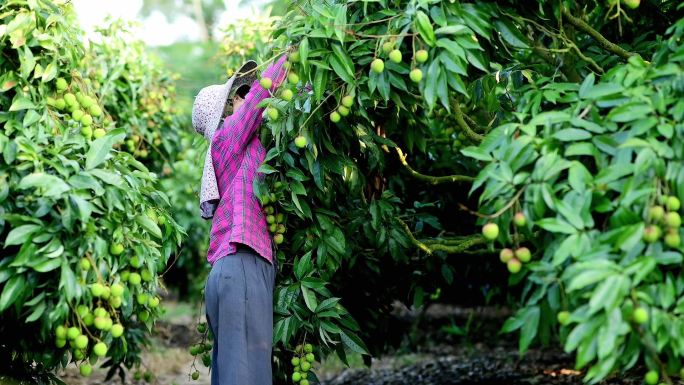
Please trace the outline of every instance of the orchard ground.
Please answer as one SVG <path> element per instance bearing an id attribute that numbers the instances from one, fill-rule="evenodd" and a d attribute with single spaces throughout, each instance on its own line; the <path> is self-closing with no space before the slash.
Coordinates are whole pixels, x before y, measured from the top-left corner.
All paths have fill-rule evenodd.
<path id="1" fill-rule="evenodd" d="M 333 355 L 318 365 L 317 373 L 325 385 L 383 384 L 387 385 L 414 384 L 521 384 L 581 385 L 583 373 L 575 370 L 572 357 L 555 348 L 530 350 L 522 359 L 518 354 L 516 341 L 498 336 L 498 330 L 510 313 L 510 309 L 497 307 L 466 308 L 442 304 L 431 304 L 423 313 L 412 311 L 397 302 L 394 306 L 393 319 L 406 327 L 407 337 L 402 346 L 390 354 L 373 359 L 371 368 L 365 368 L 361 355 L 349 355 L 349 369 Z M 151 384 L 188 385 L 210 385 L 209 371 L 198 360 L 197 365 L 201 374 L 197 382 L 191 379 L 193 357 L 187 351 L 199 339 L 195 330 L 198 321 L 196 304 L 166 300 L 165 305 L 166 312 L 156 325 L 152 342 L 144 351 L 142 356 L 145 367 L 141 368 L 141 374 L 148 370 L 155 374 Z M 120 384 L 118 377 L 105 382 L 106 369 L 96 369 L 90 378 L 81 377 L 77 368 L 71 365 L 60 373 L 66 383 L 72 385 L 91 385 Z M 635 385 L 643 383 L 642 370 L 637 369 L 632 373 L 608 379 L 600 383 L 607 385 Z M 144 379 L 136 380 L 132 369 L 124 385 L 141 385 L 146 383 Z M 675 383 L 684 385 L 684 380 Z"/>

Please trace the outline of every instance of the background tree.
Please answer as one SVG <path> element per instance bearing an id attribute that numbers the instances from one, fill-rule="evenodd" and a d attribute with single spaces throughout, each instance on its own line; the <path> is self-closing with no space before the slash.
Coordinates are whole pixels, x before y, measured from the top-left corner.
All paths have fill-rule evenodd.
<path id="1" fill-rule="evenodd" d="M 166 18 L 172 21 L 178 17 L 192 15 L 200 30 L 201 39 L 205 42 L 213 40 L 214 30 L 220 14 L 225 8 L 225 0 L 144 0 L 141 10 L 141 15 L 145 17 L 149 16 L 152 12 L 157 11 L 161 12 Z"/>

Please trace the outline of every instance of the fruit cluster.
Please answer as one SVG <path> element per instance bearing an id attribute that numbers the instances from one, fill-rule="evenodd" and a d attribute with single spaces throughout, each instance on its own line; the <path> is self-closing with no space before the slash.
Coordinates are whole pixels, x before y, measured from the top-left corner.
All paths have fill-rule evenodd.
<path id="1" fill-rule="evenodd" d="M 93 123 L 97 124 L 97 120 L 102 117 L 103 111 L 98 103 L 97 98 L 88 94 L 85 84 L 78 86 L 75 83 L 69 84 L 65 78 L 58 78 L 55 82 L 56 95 L 47 98 L 47 104 L 63 114 L 64 119 L 72 126 L 79 127 L 82 134 L 89 140 L 93 138 L 97 139 L 105 135 L 106 131 L 103 127 L 93 128 Z M 78 88 L 80 90 L 73 93 Z"/>
<path id="2" fill-rule="evenodd" d="M 516 247 L 516 249 L 506 248 L 502 249 L 499 255 L 501 262 L 505 263 L 510 273 L 515 274 L 520 272 L 523 263 L 528 263 L 531 259 L 532 255 L 530 250 L 526 247 Z M 484 225 L 482 229 L 483 237 L 488 241 L 494 241 L 499 235 L 499 226 L 495 223 L 491 222 Z M 526 216 L 521 212 L 517 212 L 513 218 L 513 222 L 516 227 L 521 228 L 525 227 L 527 224 Z"/>
<path id="3" fill-rule="evenodd" d="M 281 211 L 277 213 L 275 207 L 271 204 L 275 204 L 279 201 L 276 192 L 272 192 L 262 199 L 263 210 L 266 216 L 266 220 L 269 231 L 273 234 L 273 240 L 276 245 L 282 244 L 284 241 L 284 234 L 286 231 L 286 227 L 284 223 L 285 217 Z M 279 181 L 274 183 L 273 188 L 279 193 L 284 187 L 283 183 Z"/>
<path id="4" fill-rule="evenodd" d="M 294 383 L 298 383 L 301 385 L 309 385 L 308 376 L 316 357 L 313 352 L 313 345 L 308 343 L 304 345 L 298 345 L 295 350 L 295 356 L 292 358 L 291 363 L 294 368 L 291 378 Z"/>
<path id="5" fill-rule="evenodd" d="M 679 248 L 681 241 L 679 232 L 682 222 L 681 217 L 678 211 L 681 207 L 680 200 L 674 196 L 662 196 L 658 198 L 660 205 L 655 205 L 649 208 L 647 216 L 648 224 L 644 230 L 643 237 L 644 241 L 648 243 L 653 243 L 659 240 L 663 233 L 662 226 L 667 229 L 664 239 L 664 243 L 671 248 Z"/>
<path id="6" fill-rule="evenodd" d="M 382 51 L 388 57 L 390 61 L 397 64 L 403 62 L 403 55 L 396 45 L 397 42 L 389 41 L 382 44 Z M 383 60 L 378 57 L 371 62 L 371 71 L 377 74 L 384 72 L 385 64 Z M 414 57 L 414 63 L 423 63 L 427 61 L 429 57 L 428 51 L 422 49 L 415 52 Z M 423 77 L 423 73 L 421 69 L 417 68 L 413 68 L 409 73 L 410 80 L 415 83 L 419 83 Z"/>

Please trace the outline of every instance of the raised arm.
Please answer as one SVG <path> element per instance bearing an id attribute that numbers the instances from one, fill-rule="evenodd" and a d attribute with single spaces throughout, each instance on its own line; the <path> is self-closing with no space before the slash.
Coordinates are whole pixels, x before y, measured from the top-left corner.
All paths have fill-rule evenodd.
<path id="1" fill-rule="evenodd" d="M 216 133 L 213 142 L 214 149 L 229 154 L 242 151 L 255 133 L 257 128 L 261 125 L 263 109 L 256 106 L 264 99 L 270 96 L 269 91 L 260 86 L 259 81 L 255 80 L 251 86 L 250 90 L 245 98 L 245 102 L 241 105 L 239 109 L 226 119 L 223 125 Z M 272 79 L 273 83 L 270 91 L 274 90 L 285 80 L 286 70 L 282 67 L 287 57 L 283 56 L 270 66 L 262 73 L 262 77 L 268 77 Z"/>

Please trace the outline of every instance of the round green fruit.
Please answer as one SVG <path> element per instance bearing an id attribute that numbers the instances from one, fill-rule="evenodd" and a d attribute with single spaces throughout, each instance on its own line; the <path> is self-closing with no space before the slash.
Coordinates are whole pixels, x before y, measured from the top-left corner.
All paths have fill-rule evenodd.
<path id="1" fill-rule="evenodd" d="M 149 299 L 148 304 L 150 308 L 154 308 L 158 307 L 159 303 L 160 303 L 160 299 L 156 296 Z"/>
<path id="2" fill-rule="evenodd" d="M 301 60 L 299 52 L 295 51 L 290 54 L 288 60 L 292 62 L 297 63 Z"/>
<path id="3" fill-rule="evenodd" d="M 146 311 L 140 311 L 142 312 L 138 313 L 138 319 L 143 322 L 146 322 L 149 318 L 150 314 L 149 312 L 145 310 Z"/>
<path id="4" fill-rule="evenodd" d="M 341 101 L 342 105 L 348 108 L 350 108 L 353 104 L 353 97 L 349 95 L 347 95 L 343 97 Z"/>
<path id="5" fill-rule="evenodd" d="M 341 118 L 340 113 L 336 112 L 338 111 L 333 111 L 330 115 L 330 120 L 334 123 L 335 123 L 339 122 Z"/>
<path id="6" fill-rule="evenodd" d="M 622 1 L 627 7 L 631 9 L 635 9 L 639 7 L 640 3 L 641 0 L 622 0 Z"/>
<path id="7" fill-rule="evenodd" d="M 677 211 L 679 210 L 681 206 L 680 201 L 677 197 L 673 196 L 669 196 L 667 199 L 666 204 L 668 211 Z"/>
<path id="8" fill-rule="evenodd" d="M 109 302 L 112 307 L 117 309 L 120 308 L 123 302 L 123 301 L 122 297 L 111 297 L 109 300 Z"/>
<path id="9" fill-rule="evenodd" d="M 557 314 L 557 319 L 560 325 L 567 325 L 569 321 L 570 315 L 571 314 L 567 311 L 562 311 Z"/>
<path id="10" fill-rule="evenodd" d="M 376 73 L 379 74 L 383 72 L 384 70 L 384 63 L 382 59 L 376 59 L 372 61 L 371 66 L 371 70 Z"/>
<path id="11" fill-rule="evenodd" d="M 108 348 L 107 350 L 107 345 L 103 342 L 98 342 L 93 348 L 93 352 L 96 356 L 100 357 L 104 357 L 106 355 Z"/>
<path id="12" fill-rule="evenodd" d="M 270 107 L 267 110 L 267 114 L 271 121 L 272 120 L 277 120 L 279 116 L 279 112 L 276 108 Z"/>
<path id="13" fill-rule="evenodd" d="M 670 212 L 666 214 L 665 218 L 665 222 L 669 228 L 679 228 L 681 225 L 681 219 L 680 215 L 676 212 Z"/>
<path id="14" fill-rule="evenodd" d="M 85 257 L 80 260 L 80 266 L 82 270 L 87 270 L 91 267 L 90 262 L 87 257 L 86 259 Z"/>
<path id="15" fill-rule="evenodd" d="M 136 255 L 134 255 L 134 256 L 130 258 L 129 263 L 132 267 L 136 268 L 136 269 L 141 267 L 142 266 L 142 262 L 138 256 Z"/>
<path id="16" fill-rule="evenodd" d="M 674 231 L 670 231 L 665 235 L 664 240 L 666 245 L 671 248 L 677 248 L 681 245 L 681 240 L 680 236 L 676 230 L 672 230 Z"/>
<path id="17" fill-rule="evenodd" d="M 301 374 L 298 372 L 294 372 L 292 375 L 292 380 L 295 382 L 299 382 L 301 379 Z"/>
<path id="18" fill-rule="evenodd" d="M 58 348 L 63 348 L 66 344 L 66 339 L 61 338 L 57 338 L 55 341 L 55 346 Z"/>
<path id="19" fill-rule="evenodd" d="M 89 139 L 93 134 L 93 132 L 92 127 L 88 126 L 82 126 L 80 131 L 82 135 Z"/>
<path id="20" fill-rule="evenodd" d="M 89 377 L 92 373 L 92 367 L 90 364 L 86 363 L 82 363 L 79 367 L 79 371 L 81 375 L 85 377 Z"/>
<path id="21" fill-rule="evenodd" d="M 59 110 L 64 110 L 66 106 L 66 103 L 64 99 L 62 98 L 60 98 L 55 101 L 54 107 L 58 109 Z"/>
<path id="22" fill-rule="evenodd" d="M 276 228 L 276 232 L 279 234 L 284 234 L 286 230 L 285 226 L 282 224 L 278 224 Z"/>
<path id="23" fill-rule="evenodd" d="M 509 260 L 507 264 L 507 267 L 510 273 L 515 274 L 517 274 L 521 269 L 522 265 L 520 261 L 514 258 L 510 260 Z"/>
<path id="24" fill-rule="evenodd" d="M 261 87 L 265 89 L 269 89 L 271 88 L 273 83 L 271 78 L 265 77 L 264 77 L 260 79 L 260 83 Z"/>
<path id="25" fill-rule="evenodd" d="M 659 221 L 663 219 L 665 214 L 665 209 L 661 206 L 654 206 L 649 209 L 649 213 L 648 216 L 651 221 Z"/>
<path id="26" fill-rule="evenodd" d="M 514 224 L 519 227 L 522 227 L 526 225 L 526 218 L 524 214 L 525 213 L 519 212 L 515 214 L 513 220 Z"/>
<path id="27" fill-rule="evenodd" d="M 117 256 L 121 254 L 124 250 L 124 246 L 122 244 L 116 243 L 115 244 L 111 244 L 109 250 L 111 254 Z"/>
<path id="28" fill-rule="evenodd" d="M 83 323 L 88 327 L 92 325 L 93 325 L 94 319 L 94 315 L 89 313 L 83 317 Z"/>
<path id="29" fill-rule="evenodd" d="M 118 283 L 115 283 L 114 285 L 113 283 L 110 289 L 111 295 L 115 297 L 119 297 L 123 295 L 124 291 L 124 286 Z"/>
<path id="30" fill-rule="evenodd" d="M 146 305 L 148 301 L 149 297 L 148 294 L 144 293 L 138 293 L 136 297 L 137 303 L 142 306 Z"/>
<path id="31" fill-rule="evenodd" d="M 633 318 L 636 323 L 640 324 L 644 324 L 648 322 L 649 316 L 647 310 L 643 308 L 640 307 L 633 310 Z"/>
<path id="32" fill-rule="evenodd" d="M 91 126 L 93 122 L 93 120 L 92 116 L 88 114 L 84 114 L 81 118 L 80 121 L 82 125 L 87 126 Z"/>
<path id="33" fill-rule="evenodd" d="M 486 240 L 492 241 L 498 237 L 499 233 L 499 228 L 497 224 L 495 223 L 488 223 L 482 227 L 482 233 Z"/>
<path id="34" fill-rule="evenodd" d="M 423 63 L 427 61 L 429 56 L 427 51 L 425 50 L 420 50 L 416 52 L 415 57 L 415 58 L 418 63 Z"/>
<path id="35" fill-rule="evenodd" d="M 309 381 L 307 379 L 303 379 L 302 381 L 301 379 L 300 385 L 310 385 Z M 305 372 L 304 374 L 306 374 Z"/>
<path id="36" fill-rule="evenodd" d="M 267 223 L 269 224 L 273 224 L 275 221 L 275 216 L 273 215 L 267 215 L 266 220 Z"/>
<path id="37" fill-rule="evenodd" d="M 67 81 L 63 78 L 58 78 L 56 81 L 56 88 L 60 93 L 68 88 L 68 84 Z"/>
<path id="38" fill-rule="evenodd" d="M 98 128 L 93 131 L 93 137 L 96 139 L 100 138 L 106 135 L 106 130 L 102 128 Z"/>
<path id="39" fill-rule="evenodd" d="M 57 339 L 66 339 L 67 337 L 67 330 L 64 326 L 60 325 L 55 328 L 55 335 Z"/>
<path id="40" fill-rule="evenodd" d="M 392 62 L 396 63 L 400 63 L 402 60 L 402 55 L 400 50 L 396 49 L 394 49 L 389 53 L 389 57 Z"/>
<path id="41" fill-rule="evenodd" d="M 273 237 L 275 244 L 277 244 L 278 245 L 283 243 L 284 242 L 284 238 L 283 234 L 277 234 Z"/>
<path id="42" fill-rule="evenodd" d="M 649 226 L 648 226 L 644 229 L 643 240 L 648 243 L 653 243 L 657 241 L 660 236 L 661 231 L 659 227 L 655 225 L 651 225 Z"/>
<path id="43" fill-rule="evenodd" d="M 313 345 L 309 343 L 308 343 L 304 345 L 303 350 L 306 353 L 312 353 L 313 351 Z"/>
<path id="44" fill-rule="evenodd" d="M 659 379 L 659 375 L 657 371 L 652 370 L 647 372 L 644 378 L 644 381 L 649 385 L 656 385 Z"/>
<path id="45" fill-rule="evenodd" d="M 93 312 L 93 313 L 95 317 L 107 317 L 108 315 L 107 311 L 103 308 L 101 307 L 97 307 Z"/>
<path id="46" fill-rule="evenodd" d="M 338 114 L 342 116 L 348 116 L 350 112 L 349 108 L 346 107 L 342 105 L 340 105 L 337 110 Z"/>
<path id="47" fill-rule="evenodd" d="M 300 364 L 300 358 L 296 357 L 293 357 L 291 360 L 291 364 L 294 366 L 296 366 Z"/>
<path id="48" fill-rule="evenodd" d="M 382 51 L 386 54 L 388 54 L 393 51 L 395 47 L 395 43 L 393 42 L 388 41 L 388 42 L 383 43 L 382 47 Z"/>
<path id="49" fill-rule="evenodd" d="M 117 338 L 121 337 L 123 335 L 124 329 L 122 325 L 118 323 L 111 326 L 111 333 L 112 337 Z"/>
<path id="50" fill-rule="evenodd" d="M 409 75 L 410 79 L 415 83 L 419 83 L 422 79 L 423 75 L 421 70 L 417 68 L 411 71 Z"/>
<path id="51" fill-rule="evenodd" d="M 93 322 L 96 329 L 100 330 L 104 330 L 107 324 L 107 318 L 99 316 L 96 316 Z"/>
<path id="52" fill-rule="evenodd" d="M 307 353 L 306 355 L 306 359 L 309 363 L 313 363 L 315 360 L 315 355 L 312 353 Z"/>
<path id="53" fill-rule="evenodd" d="M 94 104 L 88 108 L 89 112 L 93 117 L 99 117 L 102 115 L 102 111 L 101 107 L 96 104 Z"/>
<path id="54" fill-rule="evenodd" d="M 103 285 L 99 283 L 95 283 L 90 286 L 91 291 L 91 294 L 95 297 L 101 297 L 104 293 L 105 290 Z"/>
<path id="55" fill-rule="evenodd" d="M 76 327 L 71 327 L 67 330 L 67 334 L 66 335 L 69 340 L 73 340 L 77 338 L 80 334 L 80 330 Z"/>
<path id="56" fill-rule="evenodd" d="M 149 269 L 145 269 L 140 272 L 142 280 L 146 282 L 151 282 L 153 278 L 151 271 Z"/>
<path id="57" fill-rule="evenodd" d="M 66 93 L 63 97 L 67 105 L 72 106 L 78 105 L 78 102 L 75 95 L 71 93 Z"/>
<path id="58" fill-rule="evenodd" d="M 281 95 L 281 98 L 286 101 L 290 101 L 293 99 L 294 95 L 293 91 L 289 89 L 284 89 Z"/>
<path id="59" fill-rule="evenodd" d="M 71 115 L 74 120 L 78 122 L 78 121 L 82 120 L 81 119 L 84 115 L 84 111 L 80 109 L 77 109 L 73 111 Z"/>
<path id="60" fill-rule="evenodd" d="M 140 274 L 139 274 L 135 272 L 129 274 L 129 283 L 135 286 L 136 286 L 141 284 L 141 278 Z"/>
<path id="61" fill-rule="evenodd" d="M 198 371 L 194 371 L 191 376 L 192 379 L 194 380 L 198 380 L 199 378 L 199 373 Z"/>
<path id="62" fill-rule="evenodd" d="M 500 261 L 504 263 L 508 263 L 514 256 L 514 251 L 509 248 L 505 248 L 500 251 Z"/>
<path id="63" fill-rule="evenodd" d="M 296 73 L 292 72 L 288 75 L 288 81 L 292 84 L 297 84 L 299 81 L 299 77 Z"/>
<path id="64" fill-rule="evenodd" d="M 130 274 L 130 271 L 128 270 L 122 270 L 120 274 L 120 278 L 122 282 L 127 282 L 129 278 Z"/>
<path id="65" fill-rule="evenodd" d="M 294 142 L 297 148 L 303 148 L 307 146 L 308 142 L 307 138 L 301 135 L 294 139 Z"/>
<path id="66" fill-rule="evenodd" d="M 525 247 L 522 247 L 515 250 L 515 257 L 521 261 L 522 263 L 526 263 L 530 261 L 531 259 L 531 253 L 529 249 Z"/>
<path id="67" fill-rule="evenodd" d="M 88 343 L 88 337 L 84 335 L 80 335 L 76 337 L 74 341 L 76 348 L 80 349 L 84 349 L 87 347 Z"/>
<path id="68" fill-rule="evenodd" d="M 301 363 L 301 370 L 304 372 L 308 372 L 311 368 L 311 364 L 309 362 L 305 361 Z"/>

